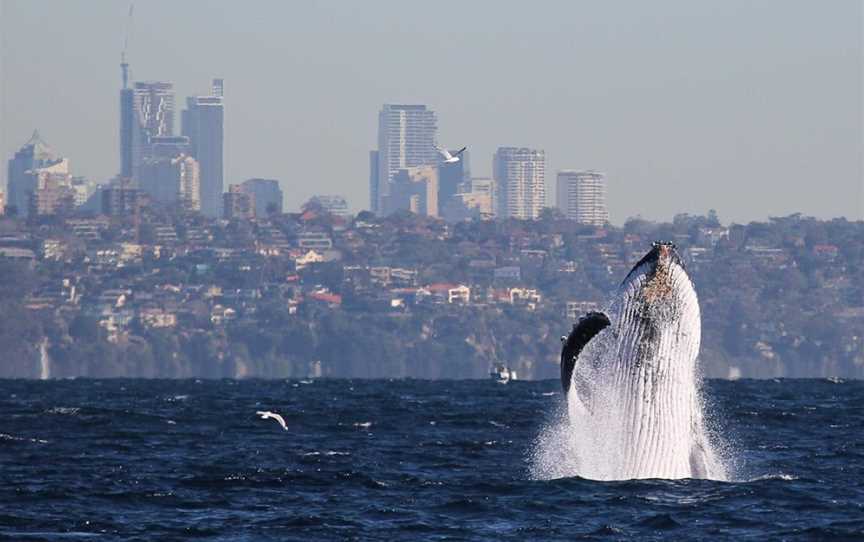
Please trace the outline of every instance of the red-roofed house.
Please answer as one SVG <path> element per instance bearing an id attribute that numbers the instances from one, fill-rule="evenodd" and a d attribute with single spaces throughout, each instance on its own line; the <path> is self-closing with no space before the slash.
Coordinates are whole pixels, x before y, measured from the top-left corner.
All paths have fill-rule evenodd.
<path id="1" fill-rule="evenodd" d="M 327 292 L 314 292 L 307 295 L 308 299 L 319 302 L 324 303 L 331 307 L 336 307 L 341 306 L 342 301 L 342 297 L 340 295 Z"/>

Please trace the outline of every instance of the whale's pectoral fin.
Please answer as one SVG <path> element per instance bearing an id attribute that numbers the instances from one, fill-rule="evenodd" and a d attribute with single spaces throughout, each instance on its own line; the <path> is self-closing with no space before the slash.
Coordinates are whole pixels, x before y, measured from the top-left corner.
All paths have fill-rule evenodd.
<path id="1" fill-rule="evenodd" d="M 610 325 L 610 319 L 602 312 L 589 312 L 574 325 L 572 330 L 563 345 L 561 355 L 561 380 L 564 391 L 568 392 L 570 387 L 574 368 L 578 356 L 591 339 L 606 327 Z"/>

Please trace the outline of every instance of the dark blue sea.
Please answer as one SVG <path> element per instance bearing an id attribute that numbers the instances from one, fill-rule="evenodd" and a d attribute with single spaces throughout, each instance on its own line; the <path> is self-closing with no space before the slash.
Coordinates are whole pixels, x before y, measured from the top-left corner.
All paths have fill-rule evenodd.
<path id="1" fill-rule="evenodd" d="M 708 382 L 709 413 L 732 451 L 735 467 L 734 481 L 662 480 L 600 482 L 577 478 L 532 480 L 529 459 L 539 431 L 562 399 L 557 381 L 496 383 L 489 381 L 232 381 L 66 380 L 62 381 L 0 381 L 0 540 L 577 540 L 864 540 L 864 382 L 816 380 Z M 289 430 L 255 416 L 259 409 L 283 414 Z"/>

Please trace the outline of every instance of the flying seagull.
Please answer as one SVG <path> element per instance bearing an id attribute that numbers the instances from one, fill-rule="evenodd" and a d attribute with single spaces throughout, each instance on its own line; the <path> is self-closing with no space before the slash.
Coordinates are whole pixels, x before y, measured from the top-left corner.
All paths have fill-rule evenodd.
<path id="1" fill-rule="evenodd" d="M 457 163 L 460 159 L 460 155 L 468 148 L 464 147 L 452 154 L 446 149 L 439 147 L 437 147 L 438 152 L 442 155 L 444 163 Z"/>
<path id="2" fill-rule="evenodd" d="M 280 414 L 268 411 L 257 411 L 256 413 L 263 419 L 271 418 L 278 422 L 284 430 L 288 430 L 286 423 L 284 419 Z"/>

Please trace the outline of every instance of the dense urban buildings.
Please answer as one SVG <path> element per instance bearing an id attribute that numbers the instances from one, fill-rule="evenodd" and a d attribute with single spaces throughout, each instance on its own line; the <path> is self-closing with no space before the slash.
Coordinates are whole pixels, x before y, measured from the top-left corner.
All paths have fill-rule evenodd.
<path id="1" fill-rule="evenodd" d="M 255 217 L 255 206 L 253 197 L 245 191 L 242 185 L 232 184 L 227 192 L 223 194 L 223 217 L 227 220 L 249 220 Z"/>
<path id="2" fill-rule="evenodd" d="M 201 206 L 200 197 L 200 170 L 198 162 L 193 158 L 185 154 L 181 154 L 171 157 L 164 156 L 148 158 L 141 167 L 139 185 L 141 189 L 150 195 L 152 201 L 165 205 L 171 206 L 178 205 L 179 209 L 187 212 L 200 211 Z"/>
<path id="3" fill-rule="evenodd" d="M 437 118 L 435 113 L 424 105 L 411 105 L 385 104 L 379 114 L 378 141 L 378 161 L 376 187 L 370 187 L 370 192 L 376 199 L 370 202 L 373 212 L 377 214 L 386 213 L 386 200 L 389 196 L 393 178 L 400 169 L 422 166 L 437 165 L 439 156 L 436 149 L 437 125 Z"/>
<path id="4" fill-rule="evenodd" d="M 467 221 L 454 226 L 432 217 L 402 213 L 379 219 L 366 213 L 350 219 L 317 212 L 296 212 L 252 218 L 250 197 L 235 187 L 229 190 L 229 221 L 147 207 L 144 193 L 118 181 L 102 191 L 109 216 L 85 214 L 28 220 L 12 217 L 0 218 L 0 285 L 0 307 L 7 332 L 0 337 L 6 357 L 0 368 L 3 377 L 39 377 L 41 341 L 47 341 L 53 377 L 310 377 L 486 378 L 493 362 L 502 360 L 527 378 L 552 378 L 558 375 L 561 345 L 557 340 L 581 314 L 601 307 L 620 279 L 658 238 L 674 240 L 699 290 L 704 322 L 702 365 L 708 377 L 861 376 L 864 372 L 862 281 L 864 222 L 824 221 L 792 215 L 763 223 L 723 226 L 715 216 L 679 215 L 664 225 L 634 219 L 621 227 L 584 225 L 546 213 L 537 220 Z M 816 312 L 801 311 L 804 302 Z"/>
<path id="5" fill-rule="evenodd" d="M 97 184 L 83 176 L 73 176 L 70 185 L 74 195 L 74 201 L 75 207 L 81 207 L 86 205 L 97 189 Z"/>
<path id="6" fill-rule="evenodd" d="M 33 189 L 29 195 L 27 216 L 33 217 L 37 216 L 57 214 L 71 211 L 74 207 L 74 194 L 71 184 L 72 177 L 69 170 L 69 161 L 64 158 L 54 164 L 30 170 L 26 173 L 33 179 Z"/>
<path id="7" fill-rule="evenodd" d="M 473 178 L 460 185 L 457 193 L 452 196 L 442 210 L 442 216 L 447 220 L 453 222 L 475 218 L 488 219 L 494 217 L 495 209 L 495 199 L 494 180 L 487 178 Z"/>
<path id="8" fill-rule="evenodd" d="M 223 80 L 213 79 L 210 96 L 187 97 L 186 109 L 182 111 L 182 135 L 174 135 L 175 96 L 172 83 L 163 81 L 137 82 L 130 89 L 129 66 L 124 60 L 121 64 L 123 80 L 120 96 L 120 177 L 140 186 L 157 202 L 164 203 L 180 202 L 184 209 L 201 211 L 211 217 L 218 217 L 222 204 L 223 178 Z"/>
<path id="9" fill-rule="evenodd" d="M 278 180 L 273 179 L 253 178 L 243 182 L 241 186 L 241 190 L 250 196 L 254 215 L 260 217 L 265 217 L 271 214 L 281 214 L 283 211 L 283 193 L 280 187 Z"/>
<path id="10" fill-rule="evenodd" d="M 218 217 L 224 187 L 223 180 L 223 119 L 224 115 L 223 98 L 223 79 L 213 79 L 210 96 L 187 97 L 187 107 L 182 113 L 182 134 L 190 139 L 191 154 L 200 164 L 201 189 L 201 212 L 210 217 Z"/>
<path id="11" fill-rule="evenodd" d="M 419 166 L 399 169 L 393 177 L 390 188 L 391 193 L 386 202 L 385 213 L 390 214 L 399 210 L 408 210 L 416 214 L 434 217 L 438 216 L 439 169 L 434 166 Z"/>
<path id="12" fill-rule="evenodd" d="M 609 219 L 606 203 L 606 180 L 604 174 L 594 171 L 560 170 L 557 176 L 557 205 L 561 212 L 568 218 L 586 224 L 601 226 L 607 223 Z"/>
<path id="13" fill-rule="evenodd" d="M 493 176 L 496 184 L 497 198 L 497 215 L 501 218 L 538 219 L 541 211 L 545 206 L 545 152 L 541 150 L 511 147 L 499 147 L 494 156 L 493 163 Z"/>
<path id="14" fill-rule="evenodd" d="M 137 217 L 142 209 L 150 203 L 150 196 L 138 188 L 130 186 L 130 182 L 122 178 L 120 178 L 100 191 L 102 213 L 110 217 L 129 219 L 131 217 Z"/>
<path id="15" fill-rule="evenodd" d="M 37 182 L 40 177 L 52 176 L 56 179 L 61 175 L 66 179 L 69 173 L 68 160 L 60 157 L 46 144 L 36 130 L 33 134 L 8 163 L 7 180 L 8 206 L 13 207 L 20 216 L 27 216 L 31 206 L 31 196 L 37 188 Z"/>

